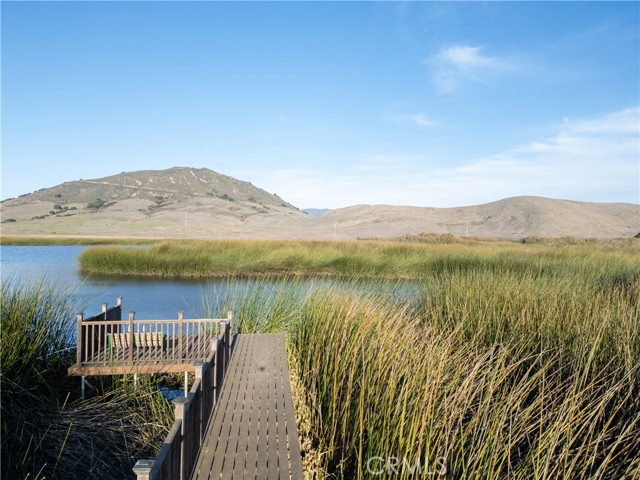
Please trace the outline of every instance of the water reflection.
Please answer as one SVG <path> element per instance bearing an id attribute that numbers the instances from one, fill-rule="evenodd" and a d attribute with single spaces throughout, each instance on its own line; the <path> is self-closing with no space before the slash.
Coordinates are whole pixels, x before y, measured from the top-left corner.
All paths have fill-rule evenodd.
<path id="1" fill-rule="evenodd" d="M 328 285 L 336 286 L 335 279 L 319 278 L 293 281 L 255 280 L 167 279 L 161 278 L 85 276 L 80 273 L 77 258 L 87 246 L 0 246 L 1 281 L 30 282 L 46 280 L 75 296 L 80 309 L 84 310 L 87 315 L 98 313 L 103 302 L 113 306 L 118 296 L 123 296 L 123 318 L 130 311 L 135 311 L 138 319 L 168 319 L 177 318 L 177 311 L 184 311 L 184 318 L 200 318 L 208 316 L 226 316 L 226 309 L 242 303 L 257 294 L 267 303 L 285 290 L 288 297 L 295 296 L 299 298 Z M 378 283 L 385 298 L 406 301 L 419 298 L 420 284 L 407 281 L 392 282 L 368 279 L 341 282 L 345 291 L 374 292 Z"/>
<path id="2" fill-rule="evenodd" d="M 202 316 L 203 299 L 215 284 L 208 280 L 193 280 L 150 278 L 123 278 L 88 276 L 82 275 L 79 270 L 77 259 L 80 253 L 88 247 L 82 246 L 0 246 L 1 277 L 3 282 L 9 281 L 21 283 L 46 281 L 77 297 L 77 304 L 89 315 L 99 312 L 101 303 L 115 304 L 116 297 L 123 296 L 124 312 L 135 311 L 138 319 L 149 319 L 177 318 L 177 311 L 183 311 L 185 318 L 197 318 Z"/>

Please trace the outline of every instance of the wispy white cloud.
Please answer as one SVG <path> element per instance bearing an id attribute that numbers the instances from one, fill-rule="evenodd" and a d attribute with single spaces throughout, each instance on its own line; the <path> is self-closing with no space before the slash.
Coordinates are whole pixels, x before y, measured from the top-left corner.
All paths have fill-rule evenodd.
<path id="1" fill-rule="evenodd" d="M 599 135 L 614 133 L 615 134 L 631 133 L 640 134 L 640 115 L 639 108 L 634 107 L 611 113 L 597 119 L 572 121 L 567 117 L 564 118 L 564 127 L 571 132 L 580 133 L 585 133 Z"/>
<path id="2" fill-rule="evenodd" d="M 483 83 L 499 76 L 516 73 L 524 69 L 521 63 L 513 59 L 487 54 L 485 46 L 461 45 L 454 45 L 441 48 L 439 52 L 430 58 L 426 62 L 431 69 L 431 76 L 432 80 L 440 92 L 445 93 L 456 92 L 464 82 L 470 81 Z"/>
<path id="3" fill-rule="evenodd" d="M 436 126 L 436 123 L 424 113 L 406 113 L 404 114 L 395 115 L 391 117 L 392 120 L 399 123 L 403 122 L 407 122 L 415 124 L 421 127 L 432 127 Z"/>
<path id="4" fill-rule="evenodd" d="M 638 202 L 640 197 L 640 166 L 638 160 L 640 149 L 640 108 L 634 107 L 595 118 L 572 120 L 555 125 L 553 133 L 516 148 L 485 157 L 447 164 L 420 153 L 412 154 L 376 153 L 354 165 L 345 162 L 345 168 L 281 169 L 262 173 L 255 183 L 300 207 L 323 207 L 334 208 L 364 203 L 446 207 L 478 204 L 518 195 L 533 195 L 589 201 L 611 201 Z"/>

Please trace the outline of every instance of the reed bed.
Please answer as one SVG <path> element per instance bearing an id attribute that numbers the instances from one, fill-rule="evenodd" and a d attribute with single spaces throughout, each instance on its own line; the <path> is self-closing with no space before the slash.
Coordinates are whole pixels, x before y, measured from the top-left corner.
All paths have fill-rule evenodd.
<path id="1" fill-rule="evenodd" d="M 8 280 L 1 285 L 0 347 L 2 367 L 1 384 L 1 475 L 2 479 L 87 478 L 121 479 L 131 477 L 134 458 L 142 456 L 154 456 L 173 421 L 172 409 L 150 381 L 141 381 L 134 392 L 130 381 L 114 378 L 107 378 L 93 386 L 91 399 L 79 400 L 77 380 L 66 377 L 66 369 L 74 360 L 76 348 L 70 347 L 75 327 L 73 313 L 78 308 L 67 299 L 73 297 L 66 292 L 44 283 L 27 285 Z"/>
<path id="2" fill-rule="evenodd" d="M 614 267 L 613 272 L 632 269 L 639 271 L 640 241 L 599 242 L 577 245 L 534 245 L 504 242 L 449 244 L 429 244 L 421 242 L 386 241 L 277 241 L 237 240 L 193 241 L 166 241 L 152 244 L 147 248 L 135 248 L 124 246 L 107 246 L 95 247 L 84 250 L 79 258 L 81 270 L 88 274 L 125 275 L 172 277 L 207 277 L 212 278 L 239 277 L 272 278 L 282 276 L 328 277 L 354 277 L 420 279 L 439 271 L 480 269 L 509 270 L 518 273 L 526 271 L 541 275 L 557 269 L 561 274 L 582 275 L 599 268 L 606 274 L 611 273 L 610 266 Z"/>
<path id="3" fill-rule="evenodd" d="M 231 281 L 218 297 L 208 300 L 217 309 L 234 307 L 241 331 L 287 331 L 291 362 L 302 405 L 303 446 L 314 478 L 432 478 L 446 473 L 447 478 L 491 479 L 640 478 L 640 286 L 638 257 L 627 249 L 597 246 L 582 250 L 565 246 L 530 250 L 484 252 L 446 249 L 416 281 L 402 283 L 366 278 L 302 281 L 298 276 L 270 282 Z"/>
<path id="4" fill-rule="evenodd" d="M 55 236 L 14 236 L 0 235 L 0 245 L 7 246 L 59 246 L 82 245 L 144 245 L 153 243 L 159 241 L 154 239 L 113 237 L 105 237 Z"/>

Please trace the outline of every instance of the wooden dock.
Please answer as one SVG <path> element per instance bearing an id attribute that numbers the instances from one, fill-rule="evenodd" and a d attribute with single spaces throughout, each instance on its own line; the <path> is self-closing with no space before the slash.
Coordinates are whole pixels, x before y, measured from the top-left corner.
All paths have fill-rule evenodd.
<path id="1" fill-rule="evenodd" d="M 213 343 L 222 333 L 222 327 L 225 322 L 228 328 L 232 321 L 232 312 L 224 319 L 184 319 L 182 313 L 178 311 L 178 318 L 173 320 L 135 320 L 135 312 L 130 312 L 127 320 L 122 320 L 122 301 L 120 297 L 116 306 L 108 309 L 107 304 L 103 304 L 101 313 L 89 318 L 84 318 L 83 314 L 77 314 L 77 356 L 75 364 L 68 369 L 68 374 L 72 376 L 82 376 L 184 372 L 194 372 L 194 362 L 204 362 L 209 355 Z"/>
<path id="2" fill-rule="evenodd" d="M 302 479 L 303 475 L 300 450 L 293 407 L 284 339 L 282 334 L 259 335 L 238 335 L 218 404 L 214 411 L 192 478 L 196 480 L 213 479 Z"/>
<path id="3" fill-rule="evenodd" d="M 82 393 L 84 397 L 84 376 L 96 375 L 133 374 L 168 372 L 185 372 L 185 397 L 174 398 L 175 420 L 156 458 L 138 460 L 133 470 L 138 480 L 183 480 L 218 479 L 303 480 L 303 469 L 292 398 L 284 334 L 232 334 L 233 313 L 229 312 L 225 319 L 184 319 L 180 311 L 177 320 L 136 320 L 132 311 L 127 320 L 122 320 L 122 298 L 118 297 L 117 306 L 110 308 L 103 303 L 101 313 L 87 319 L 81 314 L 77 314 L 77 356 L 75 365 L 68 369 L 68 374 L 82 377 Z M 188 391 L 188 372 L 193 372 L 195 380 Z"/>

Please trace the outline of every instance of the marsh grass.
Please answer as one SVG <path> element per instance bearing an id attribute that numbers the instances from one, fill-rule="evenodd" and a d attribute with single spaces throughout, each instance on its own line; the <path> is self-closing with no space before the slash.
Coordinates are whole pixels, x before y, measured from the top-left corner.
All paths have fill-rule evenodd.
<path id="1" fill-rule="evenodd" d="M 545 246 L 532 249 L 450 250 L 447 246 L 429 260 L 430 268 L 415 281 L 402 285 L 369 277 L 352 280 L 326 279 L 306 283 L 297 277 L 268 282 L 230 281 L 223 294 L 209 301 L 218 308 L 233 308 L 241 331 L 287 331 L 289 351 L 304 418 L 299 418 L 306 452 L 316 478 L 373 478 L 366 465 L 382 473 L 381 478 L 416 478 L 415 461 L 421 461 L 423 478 L 432 478 L 446 466 L 447 477 L 477 479 L 638 478 L 640 474 L 640 267 L 634 246 Z M 405 468 L 367 462 L 371 458 L 407 460 Z"/>
<path id="2" fill-rule="evenodd" d="M 432 478 L 446 467 L 447 477 L 477 479 L 639 478 L 640 466 L 640 241 L 604 242 L 451 243 L 411 242 L 288 242 L 219 241 L 213 242 L 162 242 L 143 249 L 104 247 L 86 250 L 81 259 L 82 269 L 103 273 L 171 276 L 234 277 L 206 301 L 212 313 L 232 309 L 239 332 L 287 331 L 290 360 L 304 408 L 303 438 L 316 478 L 371 478 L 369 459 L 406 459 L 409 467 L 420 461 L 424 478 Z M 412 469 L 372 464 L 383 478 L 416 478 Z M 64 422 L 57 430 L 60 443 L 70 444 Z"/>
<path id="3" fill-rule="evenodd" d="M 640 418 L 637 338 L 625 326 L 603 325 L 596 329 L 577 332 L 556 330 L 545 346 L 531 340 L 526 327 L 504 333 L 490 324 L 442 321 L 434 310 L 423 316 L 403 305 L 386 303 L 381 298 L 326 292 L 308 302 L 298 323 L 292 330 L 291 344 L 314 416 L 316 448 L 324 454 L 324 470 L 342 478 L 369 478 L 366 466 L 369 458 L 405 458 L 413 465 L 419 458 L 434 471 L 440 458 L 454 478 L 618 478 L 640 474 Z M 623 347 L 611 350 L 607 337 L 617 332 L 622 334 L 619 340 Z M 572 336 L 573 348 L 563 348 L 563 339 Z M 530 330 L 536 331 L 538 321 L 526 319 Z M 633 351 L 630 363 L 619 350 Z M 413 478 L 406 469 L 399 478 Z"/>
<path id="4" fill-rule="evenodd" d="M 0 235 L 0 245 L 7 246 L 59 246 L 82 245 L 144 245 L 153 243 L 159 241 L 152 239 L 145 239 L 109 237 L 73 237 L 57 236 L 53 237 L 41 236 L 12 236 Z"/>
<path id="5" fill-rule="evenodd" d="M 73 312 L 77 309 L 68 293 L 43 283 L 27 285 L 9 281 L 2 283 L 0 345 L 2 367 L 1 386 L 1 475 L 3 479 L 42 478 L 129 478 L 135 456 L 154 456 L 173 419 L 172 410 L 152 383 L 143 379 L 134 392 L 130 382 L 117 378 L 103 378 L 93 386 L 91 399 L 79 400 L 77 379 L 68 379 L 66 369 L 74 361 L 75 349 L 69 346 L 75 327 Z"/>
<path id="6" fill-rule="evenodd" d="M 125 246 L 104 246 L 85 249 L 79 258 L 81 270 L 89 274 L 222 278 L 226 277 L 255 278 L 270 278 L 294 276 L 313 277 L 412 279 L 429 278 L 433 273 L 466 270 L 494 270 L 547 276 L 554 273 L 579 276 L 600 269 L 604 275 L 622 275 L 635 281 L 640 277 L 640 241 L 596 242 L 574 245 L 570 244 L 552 245 L 537 244 L 533 245 L 508 242 L 441 244 L 395 241 L 341 241 L 331 242 L 309 241 L 275 241 L 239 240 L 193 241 L 166 241 L 152 244 L 147 248 L 132 248 Z"/>

